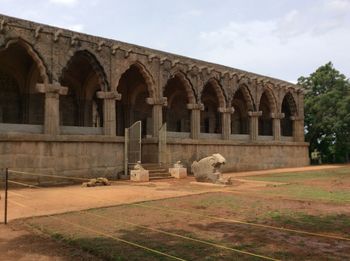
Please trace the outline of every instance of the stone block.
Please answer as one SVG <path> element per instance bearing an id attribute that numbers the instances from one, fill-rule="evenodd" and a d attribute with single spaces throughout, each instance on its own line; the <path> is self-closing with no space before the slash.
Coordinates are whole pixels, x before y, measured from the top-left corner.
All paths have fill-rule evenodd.
<path id="1" fill-rule="evenodd" d="M 169 168 L 169 172 L 173 178 L 179 179 L 186 178 L 187 176 L 187 168 Z"/>
<path id="2" fill-rule="evenodd" d="M 138 170 L 131 170 L 130 173 L 130 179 L 131 181 L 144 182 L 148 182 L 149 180 L 149 172 L 148 170 L 144 170 L 140 169 Z"/>

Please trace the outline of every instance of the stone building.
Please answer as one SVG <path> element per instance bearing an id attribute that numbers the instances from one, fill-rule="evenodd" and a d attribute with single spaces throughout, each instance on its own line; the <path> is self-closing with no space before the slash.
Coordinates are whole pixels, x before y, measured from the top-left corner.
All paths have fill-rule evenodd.
<path id="1" fill-rule="evenodd" d="M 109 175 L 124 171 L 124 129 L 141 120 L 142 130 L 142 162 L 157 162 L 162 158 L 162 163 L 173 163 L 180 160 L 187 165 L 194 160 L 219 151 L 227 160 L 226 170 L 247 170 L 308 165 L 308 144 L 304 142 L 303 102 L 304 92 L 296 85 L 280 80 L 228 67 L 121 42 L 102 38 L 0 15 L 0 166 L 30 171 L 76 175 Z M 163 122 L 167 122 L 166 151 L 159 150 L 160 130 Z"/>

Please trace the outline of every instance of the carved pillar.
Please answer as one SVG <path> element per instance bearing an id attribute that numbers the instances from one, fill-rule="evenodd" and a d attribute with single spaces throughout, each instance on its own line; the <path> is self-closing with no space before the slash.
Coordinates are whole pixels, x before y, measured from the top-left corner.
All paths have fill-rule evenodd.
<path id="1" fill-rule="evenodd" d="M 274 140 L 276 141 L 280 141 L 281 139 L 281 119 L 282 119 L 285 117 L 284 113 L 271 113 L 271 117 L 273 120 L 273 132 Z"/>
<path id="2" fill-rule="evenodd" d="M 304 119 L 305 118 L 301 117 L 292 116 L 291 119 L 293 122 L 293 138 L 295 142 L 304 142 Z"/>
<path id="3" fill-rule="evenodd" d="M 98 99 L 103 99 L 103 123 L 104 135 L 111 136 L 115 136 L 116 134 L 116 114 L 115 101 L 117 100 L 121 100 L 121 96 L 122 95 L 115 91 L 107 92 L 101 91 L 97 92 L 97 94 Z"/>
<path id="4" fill-rule="evenodd" d="M 200 111 L 203 110 L 204 110 L 204 108 L 203 104 L 199 103 L 201 104 L 187 104 L 187 109 L 191 110 L 191 135 L 190 135 L 192 139 L 199 139 L 200 133 Z"/>
<path id="5" fill-rule="evenodd" d="M 231 114 L 234 113 L 234 109 L 233 107 L 229 107 L 227 108 L 220 108 L 217 110 L 221 113 L 222 117 L 222 138 L 226 140 L 230 139 L 231 129 Z"/>
<path id="6" fill-rule="evenodd" d="M 248 114 L 250 118 L 250 140 L 252 141 L 256 141 L 258 137 L 258 120 L 261 115 L 262 115 L 262 111 L 249 111 Z"/>
<path id="7" fill-rule="evenodd" d="M 46 83 L 36 85 L 36 90 L 41 93 L 45 93 L 45 108 L 44 131 L 45 134 L 54 135 L 58 135 L 59 133 L 59 95 L 66 95 L 68 92 L 68 88 L 62 86 L 58 83 L 51 84 Z"/>
<path id="8" fill-rule="evenodd" d="M 163 123 L 163 118 L 162 120 L 163 112 L 163 106 L 167 106 L 167 99 L 166 97 L 162 97 L 158 100 L 151 98 L 147 98 L 146 101 L 148 104 L 152 105 L 152 120 L 153 124 L 152 128 L 153 132 L 153 137 L 158 137 L 159 135 L 159 131 Z"/>

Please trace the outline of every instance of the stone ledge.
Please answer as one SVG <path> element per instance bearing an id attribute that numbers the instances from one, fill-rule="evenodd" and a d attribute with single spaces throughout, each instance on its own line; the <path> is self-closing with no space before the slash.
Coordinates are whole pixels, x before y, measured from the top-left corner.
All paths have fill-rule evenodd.
<path id="1" fill-rule="evenodd" d="M 0 134 L 0 142 L 10 142 L 14 141 L 31 142 L 90 142 L 113 143 L 125 143 L 124 137 L 120 137 L 116 136 L 115 137 L 100 135 L 58 135 L 52 136 L 54 135 L 38 134 L 15 133 L 10 133 L 6 134 Z"/>

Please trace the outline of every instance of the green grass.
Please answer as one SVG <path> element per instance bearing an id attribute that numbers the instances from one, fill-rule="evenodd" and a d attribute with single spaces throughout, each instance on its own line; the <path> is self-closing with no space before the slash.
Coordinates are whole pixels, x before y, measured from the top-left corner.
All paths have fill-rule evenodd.
<path id="1" fill-rule="evenodd" d="M 276 173 L 263 175 L 244 177 L 245 179 L 262 181 L 281 182 L 287 183 L 294 182 L 300 182 L 310 180 L 320 180 L 337 179 L 350 178 L 350 167 L 342 167 L 337 169 L 331 169 L 319 171 L 296 172 L 286 173 Z"/>
<path id="2" fill-rule="evenodd" d="M 339 203 L 350 203 L 350 191 L 342 190 L 328 190 L 320 187 L 307 185 L 297 184 L 291 184 L 287 185 L 274 187 L 269 187 L 269 189 L 261 191 L 261 193 L 268 194 L 279 195 L 288 197 L 296 199 L 309 200 L 321 200 L 334 202 Z"/>

